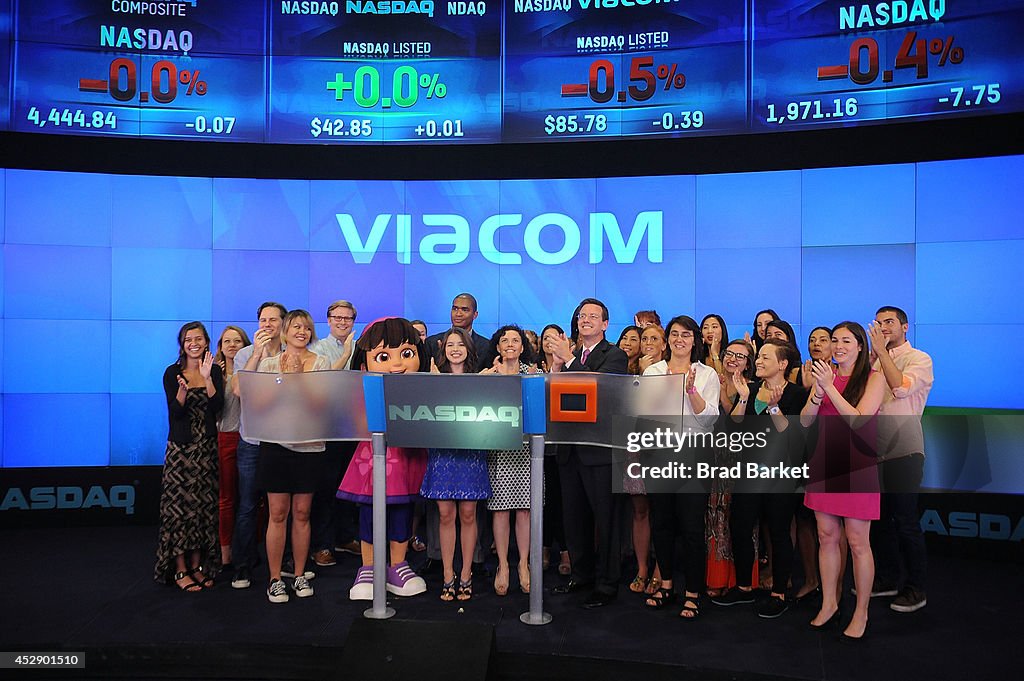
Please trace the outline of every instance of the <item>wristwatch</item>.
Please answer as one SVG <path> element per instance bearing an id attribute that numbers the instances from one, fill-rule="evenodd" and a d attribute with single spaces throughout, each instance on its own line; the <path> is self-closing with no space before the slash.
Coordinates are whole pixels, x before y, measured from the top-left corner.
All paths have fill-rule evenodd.
<path id="1" fill-rule="evenodd" d="M 781 412 L 780 408 L 776 405 L 777 406 L 772 406 L 767 409 L 768 413 L 771 415 L 777 415 L 781 414 Z"/>

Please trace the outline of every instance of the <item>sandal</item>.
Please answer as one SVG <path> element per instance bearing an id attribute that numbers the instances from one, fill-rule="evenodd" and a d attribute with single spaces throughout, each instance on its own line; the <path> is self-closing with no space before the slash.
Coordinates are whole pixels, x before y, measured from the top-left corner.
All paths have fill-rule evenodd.
<path id="1" fill-rule="evenodd" d="M 560 561 L 558 567 L 558 573 L 563 576 L 569 576 L 571 573 L 571 564 L 568 552 L 562 550 L 560 557 Z"/>
<path id="2" fill-rule="evenodd" d="M 650 578 L 646 587 L 645 591 L 648 595 L 652 595 L 661 589 L 662 583 L 662 579 L 655 577 Z"/>
<path id="3" fill-rule="evenodd" d="M 418 552 L 422 552 L 426 550 L 427 546 L 419 536 L 414 535 L 409 541 L 409 544 L 413 551 Z"/>
<path id="4" fill-rule="evenodd" d="M 188 571 L 188 575 L 192 578 L 194 582 L 203 589 L 212 589 L 215 583 L 213 578 L 206 576 L 201 565 L 193 568 Z"/>
<path id="5" fill-rule="evenodd" d="M 683 608 L 679 615 L 682 619 L 691 621 L 697 619 L 700 615 L 700 601 L 699 596 L 685 596 L 683 599 Z"/>
<path id="6" fill-rule="evenodd" d="M 451 602 L 456 598 L 455 587 L 455 578 L 453 577 L 451 581 L 444 582 L 440 594 L 440 600 L 447 602 Z"/>
<path id="7" fill-rule="evenodd" d="M 197 592 L 202 591 L 203 587 L 192 579 L 191 573 L 182 571 L 175 573 L 173 577 L 175 584 L 180 591 L 187 592 Z M 190 582 L 183 585 L 177 583 L 186 578 L 189 578 Z"/>
<path id="8" fill-rule="evenodd" d="M 649 579 L 650 578 L 645 578 L 637 574 L 637 575 L 628 587 L 631 592 L 636 593 L 645 593 Z"/>
<path id="9" fill-rule="evenodd" d="M 472 597 L 472 578 L 467 581 L 463 581 L 460 579 L 458 588 L 456 595 L 457 600 L 462 601 L 469 601 Z"/>
<path id="10" fill-rule="evenodd" d="M 670 590 L 658 588 L 654 593 L 649 594 L 645 602 L 646 606 L 653 609 L 659 610 L 674 602 L 676 598 L 676 594 Z"/>
<path id="11" fill-rule="evenodd" d="M 509 566 L 499 566 L 496 575 L 494 583 L 494 591 L 497 596 L 507 596 L 509 585 Z"/>

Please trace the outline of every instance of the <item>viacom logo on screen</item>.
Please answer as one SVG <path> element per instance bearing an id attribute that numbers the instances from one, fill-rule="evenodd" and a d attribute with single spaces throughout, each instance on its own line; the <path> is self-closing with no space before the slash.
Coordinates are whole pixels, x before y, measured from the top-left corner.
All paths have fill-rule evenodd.
<path id="1" fill-rule="evenodd" d="M 540 264 L 555 265 L 566 263 L 580 255 L 584 231 L 587 238 L 586 253 L 590 264 L 603 262 L 606 244 L 616 263 L 633 263 L 640 257 L 651 263 L 663 263 L 663 211 L 640 211 L 625 236 L 617 215 L 606 212 L 589 213 L 588 223 L 583 228 L 568 214 L 549 212 L 527 219 L 521 213 L 495 214 L 485 218 L 476 228 L 463 216 L 455 214 L 378 214 L 370 225 L 357 225 L 353 214 L 337 213 L 336 218 L 347 247 L 355 263 L 371 263 L 389 231 L 394 234 L 396 259 L 400 263 L 410 265 L 414 251 L 425 264 L 452 265 L 465 261 L 471 250 L 474 237 L 480 253 L 486 260 L 499 265 L 522 265 L 524 256 Z M 501 250 L 496 242 L 499 230 L 506 229 L 505 238 L 522 227 L 522 237 L 514 240 L 522 246 L 514 250 Z M 546 229 L 560 231 L 562 239 L 554 239 L 561 245 L 553 251 L 541 244 L 541 235 Z M 646 249 L 641 256 L 641 248 L 646 242 Z"/>

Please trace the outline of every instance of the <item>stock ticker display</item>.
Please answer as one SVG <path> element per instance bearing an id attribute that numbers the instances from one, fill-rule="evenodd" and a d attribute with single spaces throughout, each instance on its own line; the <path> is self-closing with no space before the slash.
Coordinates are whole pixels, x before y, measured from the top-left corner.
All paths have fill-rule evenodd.
<path id="1" fill-rule="evenodd" d="M 672 137 L 859 125 L 900 120 L 1024 111 L 1024 0 L 893 0 L 886 2 L 767 0 L 245 0 L 0 0 L 0 69 L 11 77 L 0 82 L 0 127 L 21 132 L 258 142 L 331 144 L 531 142 L 601 138 Z"/>

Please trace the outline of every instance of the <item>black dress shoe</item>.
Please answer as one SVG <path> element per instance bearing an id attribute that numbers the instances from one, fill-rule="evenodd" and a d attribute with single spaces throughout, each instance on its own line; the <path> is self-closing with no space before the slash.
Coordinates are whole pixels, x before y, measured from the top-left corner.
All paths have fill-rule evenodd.
<path id="1" fill-rule="evenodd" d="M 576 593 L 593 588 L 593 582 L 581 582 L 571 579 L 569 581 L 553 588 L 553 593 L 560 594 L 567 594 Z"/>
<path id="2" fill-rule="evenodd" d="M 816 625 L 812 623 L 809 623 L 809 627 L 813 630 L 818 631 L 823 631 L 831 628 L 836 627 L 840 624 L 841 616 L 841 611 L 837 609 L 835 613 L 825 622 L 820 625 Z"/>
<path id="3" fill-rule="evenodd" d="M 611 604 L 616 598 L 616 594 L 600 592 L 595 590 L 589 594 L 584 602 L 583 601 L 582 607 L 586 609 L 596 609 Z"/>
<path id="4" fill-rule="evenodd" d="M 848 636 L 845 632 L 840 634 L 839 639 L 840 643 L 859 645 L 863 643 L 867 637 L 867 633 L 866 631 L 859 637 L 854 637 Z"/>

